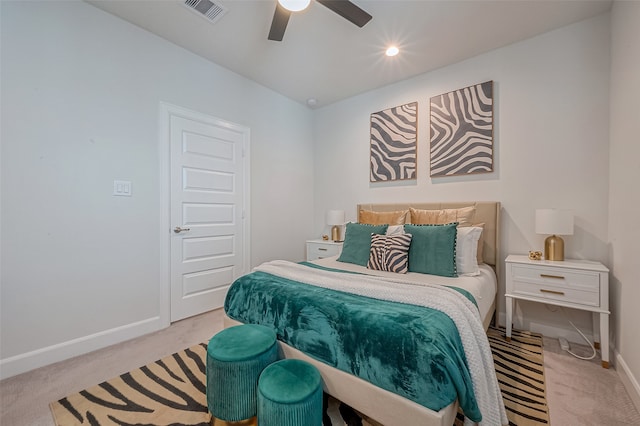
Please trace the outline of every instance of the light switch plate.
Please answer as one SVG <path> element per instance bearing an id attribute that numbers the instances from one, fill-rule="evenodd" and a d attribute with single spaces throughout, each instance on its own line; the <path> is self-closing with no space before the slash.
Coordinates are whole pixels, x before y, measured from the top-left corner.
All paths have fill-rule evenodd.
<path id="1" fill-rule="evenodd" d="M 114 180 L 113 189 L 113 195 L 116 196 L 131 196 L 132 194 L 132 185 L 130 181 L 118 180 Z"/>

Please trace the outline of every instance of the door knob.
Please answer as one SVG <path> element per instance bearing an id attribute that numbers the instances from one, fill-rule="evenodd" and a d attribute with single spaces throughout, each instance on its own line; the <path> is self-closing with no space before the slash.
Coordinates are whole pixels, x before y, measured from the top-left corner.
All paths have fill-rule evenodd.
<path id="1" fill-rule="evenodd" d="M 174 231 L 175 233 L 179 233 L 185 231 L 190 231 L 190 228 L 181 228 L 180 226 L 176 226 L 178 227 L 175 227 Z"/>

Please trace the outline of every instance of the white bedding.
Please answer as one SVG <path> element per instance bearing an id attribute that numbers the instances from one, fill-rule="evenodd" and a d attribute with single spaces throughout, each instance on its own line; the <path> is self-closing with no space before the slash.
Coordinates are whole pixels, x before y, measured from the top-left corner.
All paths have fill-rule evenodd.
<path id="1" fill-rule="evenodd" d="M 326 267 L 367 274 L 404 280 L 414 283 L 428 283 L 459 287 L 467 291 L 473 295 L 477 303 L 481 318 L 485 318 L 493 308 L 495 297 L 497 290 L 497 280 L 494 270 L 489 265 L 483 264 L 479 265 L 480 271 L 480 275 L 471 277 L 463 277 L 451 278 L 410 272 L 406 274 L 399 274 L 391 272 L 371 270 L 359 265 L 337 261 L 338 256 L 334 256 L 316 260 L 309 262 Z"/>

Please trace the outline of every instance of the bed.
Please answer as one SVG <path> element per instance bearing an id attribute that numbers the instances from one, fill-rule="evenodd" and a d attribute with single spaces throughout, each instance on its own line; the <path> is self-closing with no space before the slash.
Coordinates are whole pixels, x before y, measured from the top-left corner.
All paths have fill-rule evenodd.
<path id="1" fill-rule="evenodd" d="M 358 204 L 357 209 L 359 222 L 372 223 L 368 214 L 379 220 L 392 217 L 394 212 L 407 212 L 402 221 L 407 224 L 424 219 L 420 214 L 438 212 L 442 220 L 442 213 L 473 211 L 472 215 L 455 222 L 470 228 L 482 227 L 482 237 L 474 254 L 481 250 L 482 262 L 477 265 L 477 272 L 456 278 L 419 272 L 398 273 L 385 271 L 374 271 L 362 265 L 338 260 L 348 260 L 348 253 L 300 265 L 277 261 L 266 263 L 234 283 L 225 304 L 225 328 L 245 322 L 274 322 L 275 327 L 280 329 L 279 338 L 283 357 L 302 359 L 316 366 L 322 375 L 325 392 L 385 426 L 418 425 L 449 426 L 453 424 L 459 405 L 473 413 L 473 403 L 478 405 L 478 412 L 482 411 L 483 425 L 505 423 L 504 409 L 496 383 L 491 382 L 491 374 L 478 379 L 473 371 L 487 369 L 487 337 L 474 337 L 475 341 L 469 344 L 470 334 L 478 335 L 488 327 L 496 311 L 500 203 L 484 202 L 366 204 Z M 382 315 L 408 318 L 406 310 L 414 303 L 422 305 L 418 309 L 440 309 L 440 294 L 443 300 L 456 299 L 455 303 L 474 304 L 475 319 L 452 314 L 465 350 L 464 362 L 469 365 L 470 375 L 474 377 L 473 384 L 467 379 L 457 397 L 436 409 L 428 408 L 438 396 L 415 396 L 415 384 L 388 385 L 382 378 L 382 384 L 376 384 L 376 368 L 380 368 L 379 376 L 384 376 L 385 371 L 374 359 L 366 372 L 362 362 L 345 361 L 342 354 L 324 359 L 318 353 L 333 352 L 323 339 L 324 346 L 316 352 L 317 341 L 310 346 L 288 331 L 297 324 L 292 317 L 283 319 L 283 312 L 295 305 L 294 297 L 300 297 L 305 309 L 317 302 L 319 306 L 315 308 L 331 311 L 342 309 L 345 304 L 351 309 L 359 309 L 360 304 L 374 298 L 377 308 L 361 307 L 368 314 L 363 318 L 374 318 L 374 310 L 380 310 Z M 271 298 L 285 287 L 296 294 L 289 301 L 277 308 L 278 314 L 274 316 L 270 309 Z M 258 279 L 280 274 L 286 285 L 273 289 L 262 287 Z M 406 227 L 414 233 L 433 230 L 442 231 L 449 226 L 432 218 L 420 223 L 438 223 L 438 226 Z M 405 229 L 402 225 L 390 223 L 384 230 L 384 235 L 403 232 L 397 228 Z M 354 234 L 357 225 L 347 229 L 345 248 Z M 426 326 L 421 323 L 415 328 L 441 331 L 440 325 Z M 426 376 L 422 371 L 406 373 L 418 377 L 419 382 Z M 312 293 L 305 299 L 304 291 L 311 283 Z M 479 392 L 477 381 L 483 382 L 487 391 Z M 469 389 L 476 389 L 471 401 L 467 394 Z M 250 282 L 253 276 L 257 283 L 243 285 L 239 281 Z M 265 294 L 252 293 L 258 286 Z M 388 304 L 394 315 L 385 313 Z M 427 385 L 437 390 L 440 383 Z M 447 401 L 447 391 L 443 390 L 443 400 Z M 419 369 L 421 363 L 414 360 L 409 364 L 417 364 Z M 332 322 L 350 322 L 343 318 Z M 438 347 L 433 352 L 449 350 Z M 451 380 L 457 383 L 462 379 L 455 377 Z M 439 371 L 430 366 L 435 376 Z M 352 369 L 344 368 L 344 364 L 352 365 Z M 472 346 L 477 353 L 468 353 Z M 386 317 L 378 323 L 385 325 Z M 460 233 L 455 241 L 460 244 Z M 387 299 L 387 293 L 392 293 L 391 299 Z M 459 366 L 454 366 L 454 370 L 463 369 Z M 465 321 L 471 325 L 460 326 Z M 441 330 L 448 330 L 446 323 Z M 456 287 L 440 287 L 432 284 Z M 467 377 L 463 370 L 461 377 Z M 290 321 L 284 325 L 279 322 Z"/>

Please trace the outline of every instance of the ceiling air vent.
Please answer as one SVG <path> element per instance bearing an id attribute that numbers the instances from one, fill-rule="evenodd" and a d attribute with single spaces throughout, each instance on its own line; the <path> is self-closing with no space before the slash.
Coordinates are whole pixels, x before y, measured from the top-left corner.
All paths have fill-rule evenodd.
<path id="1" fill-rule="evenodd" d="M 204 17 L 208 20 L 213 23 L 220 19 L 227 11 L 227 9 L 219 5 L 214 3 L 209 0 L 185 0 L 184 5 L 199 15 Z"/>

